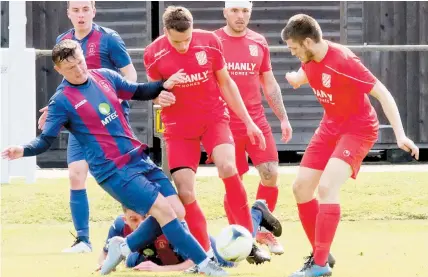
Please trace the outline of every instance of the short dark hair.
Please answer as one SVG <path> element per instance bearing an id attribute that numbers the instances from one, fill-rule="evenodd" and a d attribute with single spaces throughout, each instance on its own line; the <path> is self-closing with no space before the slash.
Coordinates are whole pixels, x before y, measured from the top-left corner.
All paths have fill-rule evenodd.
<path id="1" fill-rule="evenodd" d="M 90 1 L 91 3 L 92 8 L 95 8 L 95 1 Z M 72 1 L 67 1 L 67 10 L 70 6 L 70 2 Z"/>
<path id="2" fill-rule="evenodd" d="M 298 14 L 291 17 L 284 28 L 281 33 L 281 37 L 283 41 L 290 39 L 296 42 L 300 43 L 307 38 L 314 40 L 317 44 L 321 40 L 322 36 L 322 32 L 320 27 L 317 21 L 312 17 L 305 14 Z"/>
<path id="3" fill-rule="evenodd" d="M 191 28 L 193 23 L 193 19 L 192 15 L 188 9 L 180 6 L 169 6 L 165 11 L 162 17 L 164 27 L 168 30 L 172 29 L 178 32 L 184 32 L 190 28 Z"/>
<path id="4" fill-rule="evenodd" d="M 66 39 L 61 41 L 55 45 L 52 51 L 52 61 L 57 65 L 71 57 L 76 57 L 76 52 L 80 50 L 81 52 L 82 50 L 80 44 L 73 40 L 69 39 Z"/>

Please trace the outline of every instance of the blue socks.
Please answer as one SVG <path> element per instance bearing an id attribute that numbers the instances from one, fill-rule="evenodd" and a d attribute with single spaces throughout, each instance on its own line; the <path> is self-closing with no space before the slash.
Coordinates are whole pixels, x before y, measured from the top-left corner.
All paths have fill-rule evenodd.
<path id="1" fill-rule="evenodd" d="M 252 221 L 253 223 L 253 231 L 252 236 L 255 237 L 259 228 L 260 224 L 262 220 L 262 213 L 259 209 L 253 208 L 251 210 Z"/>
<path id="2" fill-rule="evenodd" d="M 179 253 L 185 255 L 183 256 L 188 257 L 196 264 L 200 264 L 206 260 L 207 256 L 204 250 L 194 237 L 190 234 L 188 230 L 184 228 L 180 221 L 176 218 L 165 225 L 162 229 L 163 233 L 167 239 L 174 247 Z"/>
<path id="3" fill-rule="evenodd" d="M 87 243 L 89 243 L 89 206 L 87 194 L 86 189 L 80 190 L 71 190 L 70 197 L 70 206 L 72 218 L 77 235 L 78 238 Z"/>
<path id="4" fill-rule="evenodd" d="M 158 236 L 162 235 L 162 230 L 159 224 L 153 216 L 149 216 L 148 218 L 141 223 L 135 231 L 128 235 L 126 239 L 128 247 L 130 248 L 131 252 L 138 252 L 142 248 L 154 242 Z"/>

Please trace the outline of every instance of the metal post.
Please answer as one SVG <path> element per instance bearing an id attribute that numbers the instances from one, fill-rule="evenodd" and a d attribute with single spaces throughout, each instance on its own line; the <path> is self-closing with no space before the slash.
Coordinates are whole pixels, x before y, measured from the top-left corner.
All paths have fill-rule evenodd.
<path id="1" fill-rule="evenodd" d="M 161 116 L 160 115 L 161 111 L 161 107 L 159 105 L 155 105 L 153 106 L 154 136 L 159 138 L 161 142 L 161 165 L 162 169 L 171 181 L 171 176 L 167 160 L 166 148 L 166 144 L 164 139 L 163 138 L 164 126 L 161 120 Z"/>

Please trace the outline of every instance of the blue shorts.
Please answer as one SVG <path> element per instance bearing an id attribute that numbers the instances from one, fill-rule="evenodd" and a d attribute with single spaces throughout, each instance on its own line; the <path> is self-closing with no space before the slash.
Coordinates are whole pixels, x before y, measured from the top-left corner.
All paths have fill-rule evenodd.
<path id="1" fill-rule="evenodd" d="M 171 182 L 161 169 L 157 167 L 149 167 L 145 166 L 146 161 L 143 158 L 140 163 L 124 167 L 116 172 L 101 183 L 100 186 L 108 193 L 119 202 L 128 208 L 142 215 L 146 215 L 151 208 L 160 192 L 165 197 L 176 195 L 177 193 Z"/>
<path id="2" fill-rule="evenodd" d="M 85 157 L 84 152 L 80 144 L 75 137 L 75 136 L 70 133 L 69 134 L 67 150 L 67 164 L 83 160 L 85 160 Z M 123 101 L 121 105 L 123 109 L 124 115 L 127 122 L 129 125 L 129 117 L 130 107 L 128 101 Z"/>

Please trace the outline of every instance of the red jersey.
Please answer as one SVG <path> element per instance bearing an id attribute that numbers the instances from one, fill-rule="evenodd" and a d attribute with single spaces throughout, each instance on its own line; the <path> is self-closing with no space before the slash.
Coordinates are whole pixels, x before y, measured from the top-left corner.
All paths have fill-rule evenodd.
<path id="1" fill-rule="evenodd" d="M 248 29 L 246 35 L 239 37 L 235 37 L 227 35 L 222 27 L 214 32 L 220 39 L 223 45 L 225 58 L 228 71 L 231 77 L 237 85 L 246 107 L 251 117 L 256 124 L 261 119 L 265 118 L 264 108 L 262 104 L 261 85 L 260 78 L 263 73 L 272 70 L 269 48 L 266 39 L 260 34 Z M 239 133 L 246 134 L 246 128 L 243 122 L 230 110 L 230 128 L 234 134 Z"/>
<path id="2" fill-rule="evenodd" d="M 154 80 L 165 80 L 182 68 L 186 74 L 186 81 L 175 86 L 171 92 L 176 96 L 176 101 L 174 105 L 162 109 L 162 118 L 163 122 L 172 124 L 178 120 L 185 120 L 190 122 L 196 118 L 212 118 L 212 114 L 222 114 L 226 112 L 225 102 L 222 100 L 219 87 L 216 79 L 215 72 L 222 69 L 225 65 L 222 45 L 218 38 L 211 32 L 200 30 L 194 30 L 192 36 L 188 51 L 183 54 L 179 53 L 175 49 L 169 42 L 166 36 L 162 36 L 157 39 L 146 48 L 144 55 L 144 63 L 149 77 Z"/>
<path id="3" fill-rule="evenodd" d="M 378 129 L 379 124 L 375 110 L 371 104 L 368 95 L 377 81 L 376 77 L 365 67 L 357 56 L 349 49 L 341 45 L 334 43 L 328 41 L 328 50 L 326 55 L 322 61 L 318 62 L 312 61 L 302 64 L 302 68 L 306 74 L 308 80 L 317 98 L 324 108 L 325 111 L 322 123 L 326 124 L 339 132 L 357 132 L 365 134 L 371 134 Z"/>

